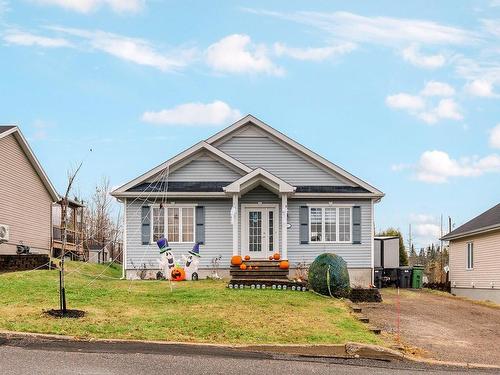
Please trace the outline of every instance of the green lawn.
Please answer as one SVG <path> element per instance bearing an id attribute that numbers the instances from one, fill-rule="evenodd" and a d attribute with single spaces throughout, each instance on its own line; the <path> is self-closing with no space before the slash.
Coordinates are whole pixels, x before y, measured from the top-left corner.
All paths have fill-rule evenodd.
<path id="1" fill-rule="evenodd" d="M 227 290 L 225 282 L 205 280 L 197 282 L 172 283 L 172 290 L 168 281 L 135 281 L 119 280 L 121 272 L 120 268 L 74 262 L 66 262 L 68 273 L 66 281 L 68 308 L 85 310 L 87 314 L 83 319 L 59 319 L 46 316 L 42 311 L 58 307 L 58 271 L 37 271 L 0 274 L 0 330 L 63 334 L 86 338 L 115 338 L 240 344 L 249 343 L 286 343 L 335 344 L 350 341 L 379 344 L 381 340 L 352 316 L 345 302 L 322 297 L 309 292 L 266 290 Z"/>

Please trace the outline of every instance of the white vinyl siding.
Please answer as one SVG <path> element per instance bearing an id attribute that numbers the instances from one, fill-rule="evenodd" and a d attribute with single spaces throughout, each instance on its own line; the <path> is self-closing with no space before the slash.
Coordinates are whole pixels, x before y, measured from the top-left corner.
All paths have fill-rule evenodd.
<path id="1" fill-rule="evenodd" d="M 178 182 L 209 181 L 224 181 L 231 182 L 239 179 L 242 175 L 220 162 L 208 156 L 200 156 L 177 169 L 170 172 L 167 181 Z M 148 182 L 156 182 L 159 176 L 157 175 L 150 178 Z M 163 180 L 166 176 L 162 176 Z"/>
<path id="2" fill-rule="evenodd" d="M 474 267 L 473 255 L 474 253 L 473 242 L 468 242 L 467 245 L 467 254 L 466 269 L 468 270 L 472 270 Z"/>
<path id="3" fill-rule="evenodd" d="M 326 243 L 333 243 L 338 242 L 347 243 L 351 241 L 352 235 L 352 211 L 351 207 L 332 207 L 328 206 L 320 207 L 311 206 L 309 209 L 309 216 L 310 220 L 309 225 L 309 237 L 311 242 Z"/>
<path id="4" fill-rule="evenodd" d="M 175 199 L 176 205 L 184 205 L 193 207 L 196 206 L 205 206 L 205 244 L 200 246 L 200 268 L 211 268 L 211 260 L 215 257 L 222 256 L 220 268 L 229 267 L 230 259 L 232 255 L 232 228 L 230 220 L 230 212 L 232 204 L 231 200 L 227 199 L 193 200 L 185 200 Z M 148 245 L 142 245 L 141 238 L 141 207 L 150 204 L 140 199 L 129 199 L 127 203 L 126 214 L 127 215 L 126 222 L 126 270 L 139 270 L 144 267 L 153 270 L 158 269 L 158 260 L 161 258 L 158 247 L 155 242 Z M 186 242 L 182 243 L 174 242 L 169 242 L 176 260 L 181 260 L 181 255 L 187 255 L 189 250 L 193 248 L 193 243 Z M 164 205 L 165 207 L 172 202 L 168 201 Z"/>
<path id="5" fill-rule="evenodd" d="M 235 136 L 218 146 L 219 149 L 252 168 L 262 168 L 291 184 L 295 186 L 300 185 L 327 185 L 336 186 L 347 185 L 342 178 L 326 171 L 310 161 L 273 140 L 268 137 L 257 137 Z"/>
<path id="6" fill-rule="evenodd" d="M 299 212 L 301 206 L 324 206 L 328 207 L 329 200 L 307 199 L 288 199 L 288 222 L 291 226 L 288 230 L 288 258 L 292 267 L 301 262 L 311 263 L 320 253 L 334 253 L 340 256 L 346 261 L 349 268 L 371 268 L 371 259 L 373 238 L 372 229 L 372 223 L 373 219 L 372 210 L 372 205 L 370 199 L 361 199 L 355 200 L 351 199 L 339 200 L 343 205 L 356 206 L 361 206 L 361 244 L 352 244 L 352 242 L 310 242 L 306 244 L 301 243 L 299 234 L 300 224 Z"/>

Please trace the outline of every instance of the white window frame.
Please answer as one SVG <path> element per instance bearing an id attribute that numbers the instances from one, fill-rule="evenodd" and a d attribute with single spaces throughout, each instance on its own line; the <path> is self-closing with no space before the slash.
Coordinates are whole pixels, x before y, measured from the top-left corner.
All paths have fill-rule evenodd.
<path id="1" fill-rule="evenodd" d="M 164 214 L 164 231 L 163 236 L 168 239 L 169 244 L 194 244 L 196 241 L 196 204 L 163 204 Z M 171 241 L 167 238 L 168 228 L 168 208 L 179 208 L 179 241 Z M 193 208 L 193 241 L 182 241 L 183 235 L 182 211 L 183 208 Z M 150 243 L 153 243 L 153 231 L 154 227 L 153 208 L 160 208 L 160 204 L 156 205 L 150 205 L 151 218 L 150 233 Z"/>
<path id="2" fill-rule="evenodd" d="M 473 270 L 474 268 L 474 246 L 473 242 L 467 242 L 466 247 L 466 270 Z"/>
<path id="3" fill-rule="evenodd" d="M 309 217 L 308 228 L 308 242 L 312 244 L 317 244 L 315 243 L 324 244 L 332 244 L 336 243 L 347 244 L 353 244 L 352 229 L 352 213 L 354 205 L 340 205 L 308 205 L 308 213 Z M 325 208 L 336 208 L 336 220 L 335 227 L 336 225 L 335 241 L 325 241 Z M 322 210 L 321 220 L 322 236 L 322 241 L 311 241 L 311 208 L 321 208 Z M 339 241 L 339 234 L 340 236 L 339 227 L 339 208 L 349 208 L 350 217 L 349 234 L 350 241 Z"/>

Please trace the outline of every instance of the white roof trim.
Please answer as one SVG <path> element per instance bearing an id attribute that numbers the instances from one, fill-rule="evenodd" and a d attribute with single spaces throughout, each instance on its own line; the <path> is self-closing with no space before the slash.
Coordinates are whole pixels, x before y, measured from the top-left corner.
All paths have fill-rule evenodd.
<path id="1" fill-rule="evenodd" d="M 154 168 L 122 186 L 112 192 L 111 195 L 116 196 L 120 196 L 129 189 L 145 181 L 166 168 L 170 168 L 190 157 L 201 150 L 206 150 L 245 173 L 252 172 L 251 168 L 242 163 L 204 141 L 200 141 L 188 149 L 178 154 L 172 158 Z M 170 196 L 173 193 L 169 193 Z"/>
<path id="2" fill-rule="evenodd" d="M 11 134 L 15 137 L 33 167 L 37 173 L 52 199 L 54 203 L 59 201 L 60 197 L 35 155 L 19 128 L 16 126 L 11 129 L 7 130 L 0 134 L 0 139 L 1 139 Z"/>
<path id="3" fill-rule="evenodd" d="M 366 189 L 372 193 L 377 195 L 384 196 L 384 194 L 376 188 L 355 176 L 312 151 L 277 130 L 266 124 L 252 115 L 247 115 L 230 126 L 211 137 L 206 140 L 207 143 L 212 144 L 220 140 L 241 127 L 250 122 L 260 128 L 307 156 L 343 177 L 353 182 Z"/>
<path id="4" fill-rule="evenodd" d="M 281 179 L 267 171 L 261 168 L 256 169 L 225 187 L 222 189 L 227 193 L 239 193 L 252 187 L 252 184 L 256 182 L 262 182 L 281 193 L 293 193 L 296 188 L 289 184 L 285 181 Z"/>

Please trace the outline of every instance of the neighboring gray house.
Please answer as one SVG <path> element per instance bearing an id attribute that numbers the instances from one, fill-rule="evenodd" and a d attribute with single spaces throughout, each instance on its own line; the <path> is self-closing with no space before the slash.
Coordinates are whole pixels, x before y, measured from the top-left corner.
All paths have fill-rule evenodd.
<path id="1" fill-rule="evenodd" d="M 200 142 L 155 168 L 115 190 L 112 194 L 124 204 L 124 276 L 135 279 L 143 268 L 150 277 L 154 277 L 158 268 L 159 253 L 155 241 L 163 236 L 167 238 L 177 259 L 191 249 L 196 242 L 200 242 L 201 274 L 210 268 L 212 258 L 222 255 L 221 268 L 228 269 L 232 255 L 249 255 L 254 259 L 266 259 L 275 252 L 280 252 L 282 259 L 289 259 L 292 268 L 299 262 L 311 263 L 322 252 L 333 252 L 346 259 L 353 284 L 366 285 L 372 283 L 374 262 L 373 216 L 374 206 L 384 196 L 382 192 L 315 153 L 252 116 L 248 115 L 210 138 Z"/>
<path id="2" fill-rule="evenodd" d="M 454 294 L 480 300 L 490 300 L 500 304 L 500 203 L 457 228 L 443 237 L 442 240 L 449 241 L 449 259 L 451 291 Z"/>

